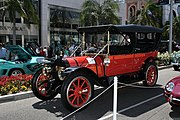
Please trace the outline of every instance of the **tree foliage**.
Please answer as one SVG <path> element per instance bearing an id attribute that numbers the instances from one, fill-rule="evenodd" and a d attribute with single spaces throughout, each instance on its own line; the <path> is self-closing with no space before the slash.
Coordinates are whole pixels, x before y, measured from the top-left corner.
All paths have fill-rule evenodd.
<path id="1" fill-rule="evenodd" d="M 11 23 L 13 23 L 13 44 L 17 44 L 15 43 L 16 39 L 16 18 L 17 14 L 22 17 L 29 22 L 29 25 L 32 21 L 34 23 L 38 23 L 39 19 L 36 12 L 34 8 L 31 0 L 5 0 L 4 3 L 4 5 L 2 9 L 3 10 L 3 14 L 2 18 L 3 17 L 7 14 L 9 18 Z"/>
<path id="2" fill-rule="evenodd" d="M 172 32 L 173 36 L 173 40 L 176 41 L 180 42 L 180 33 L 179 35 L 180 31 L 180 26 L 179 28 L 180 24 L 180 16 L 178 16 L 173 19 L 173 24 L 172 29 L 173 27 L 172 31 L 173 30 Z M 169 21 L 165 23 L 167 24 L 164 25 L 164 33 L 163 34 L 164 38 L 169 39 L 168 36 L 169 38 L 170 25 Z"/>
<path id="3" fill-rule="evenodd" d="M 118 15 L 117 16 L 119 9 L 119 5 L 115 2 L 112 0 L 105 0 L 102 4 L 97 2 L 96 0 L 88 0 L 84 2 L 82 6 L 82 10 L 80 14 L 80 21 L 82 26 L 96 25 L 103 24 L 118 24 L 120 21 Z"/>
<path id="4" fill-rule="evenodd" d="M 161 14 L 162 12 L 161 7 L 156 4 L 155 4 L 153 0 L 149 0 L 142 9 L 137 11 L 135 16 L 131 19 L 130 23 L 145 25 L 147 25 L 157 27 L 161 27 L 162 25 L 162 14 Z"/>

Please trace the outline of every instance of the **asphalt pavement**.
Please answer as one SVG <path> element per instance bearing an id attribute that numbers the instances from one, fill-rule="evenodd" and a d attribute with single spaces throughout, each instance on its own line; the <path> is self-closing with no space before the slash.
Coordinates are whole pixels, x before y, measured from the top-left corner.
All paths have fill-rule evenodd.
<path id="1" fill-rule="evenodd" d="M 3 103 L 13 101 L 20 100 L 28 98 L 34 97 L 34 95 L 32 91 L 28 91 L 26 92 L 22 92 L 14 94 L 7 95 L 1 96 L 0 97 L 0 103 Z M 169 68 L 173 67 L 170 65 L 166 65 L 168 66 L 159 66 L 158 69 L 160 70 L 168 68 Z"/>

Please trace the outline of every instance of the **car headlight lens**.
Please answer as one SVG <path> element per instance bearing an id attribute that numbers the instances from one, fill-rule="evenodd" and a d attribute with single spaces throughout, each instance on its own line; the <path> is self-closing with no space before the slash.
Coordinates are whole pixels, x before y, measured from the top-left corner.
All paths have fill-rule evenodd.
<path id="1" fill-rule="evenodd" d="M 175 83 L 171 82 L 166 85 L 166 89 L 168 92 L 172 92 L 174 88 L 174 84 Z"/>

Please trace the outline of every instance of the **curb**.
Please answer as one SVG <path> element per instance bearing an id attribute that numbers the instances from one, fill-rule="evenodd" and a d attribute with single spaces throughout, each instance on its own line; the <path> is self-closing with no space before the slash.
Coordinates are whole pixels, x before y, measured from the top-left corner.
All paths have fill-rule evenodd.
<path id="1" fill-rule="evenodd" d="M 26 92 L 22 92 L 14 94 L 4 95 L 5 96 L 0 96 L 0 103 L 2 103 L 14 101 L 28 98 L 34 97 L 34 95 L 32 91 L 28 91 Z"/>
<path id="2" fill-rule="evenodd" d="M 170 68 L 173 66 L 171 65 L 166 65 L 168 66 L 164 66 L 158 67 L 158 71 L 159 70 Z"/>
<path id="3" fill-rule="evenodd" d="M 35 97 L 32 91 L 28 91 L 26 92 L 22 92 L 14 94 L 7 95 L 1 96 L 0 97 L 0 103 L 10 102 L 13 101 L 20 100 L 28 98 Z M 158 70 L 162 70 L 165 69 L 170 68 L 173 66 L 171 65 L 167 65 L 169 66 L 164 66 L 158 67 Z"/>

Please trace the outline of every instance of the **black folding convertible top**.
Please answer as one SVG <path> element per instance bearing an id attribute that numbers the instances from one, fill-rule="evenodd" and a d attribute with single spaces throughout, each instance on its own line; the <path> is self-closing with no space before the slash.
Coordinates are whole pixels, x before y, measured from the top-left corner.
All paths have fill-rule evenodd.
<path id="1" fill-rule="evenodd" d="M 108 31 L 112 34 L 114 34 L 124 32 L 139 32 L 148 33 L 148 32 L 155 33 L 153 32 L 158 33 L 162 33 L 163 31 L 163 29 L 158 28 L 150 26 L 137 25 L 133 24 L 123 25 L 114 25 L 110 24 L 112 25 L 107 25 L 91 26 L 81 27 L 77 28 L 78 32 L 82 34 L 83 32 L 88 33 L 104 33 Z"/>

